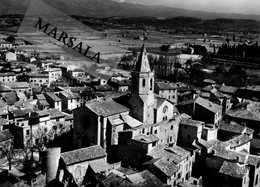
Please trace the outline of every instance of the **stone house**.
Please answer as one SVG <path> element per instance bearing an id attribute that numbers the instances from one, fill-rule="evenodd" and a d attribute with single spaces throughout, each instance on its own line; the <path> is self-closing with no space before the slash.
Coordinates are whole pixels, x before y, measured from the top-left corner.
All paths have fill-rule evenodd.
<path id="1" fill-rule="evenodd" d="M 60 168 L 63 168 L 58 172 L 63 173 L 65 173 L 65 170 L 69 172 L 73 177 L 75 181 L 78 185 L 81 185 L 85 183 L 89 180 L 91 174 L 101 173 L 106 175 L 110 169 L 110 167 L 107 162 L 106 158 L 107 154 L 104 149 L 102 149 L 99 145 L 95 145 L 95 146 L 88 147 L 74 150 L 68 152 L 64 152 L 60 154 L 61 163 Z"/>
<path id="2" fill-rule="evenodd" d="M 45 95 L 43 96 L 45 96 L 47 101 L 50 105 L 50 108 L 55 108 L 60 110 L 61 112 L 62 110 L 61 99 L 56 95 L 54 93 L 48 92 L 43 94 Z"/>
<path id="3" fill-rule="evenodd" d="M 171 146 L 158 145 L 151 151 L 147 154 L 147 158 L 148 160 L 149 161 L 144 164 L 147 169 L 151 172 L 155 174 L 160 180 L 168 185 L 172 186 L 176 186 L 178 183 L 187 181 L 190 177 L 192 172 L 192 156 L 190 152 L 182 148 L 175 145 Z"/>
<path id="4" fill-rule="evenodd" d="M 15 73 L 11 72 L 6 72 L 8 73 L 0 73 L 0 82 L 4 82 L 2 83 L 9 82 L 16 82 L 16 77 Z"/>
<path id="5" fill-rule="evenodd" d="M 80 97 L 78 94 L 74 93 L 73 93 L 69 90 L 65 91 L 63 91 L 59 92 L 59 97 L 61 100 L 62 108 L 63 112 L 64 110 L 68 110 L 70 111 L 81 106 Z"/>
<path id="6" fill-rule="evenodd" d="M 177 88 L 176 88 L 169 84 L 164 82 L 156 82 L 154 86 L 155 86 L 154 89 L 155 93 L 159 95 L 160 97 L 170 100 L 173 104 L 177 104 L 178 103 Z"/>

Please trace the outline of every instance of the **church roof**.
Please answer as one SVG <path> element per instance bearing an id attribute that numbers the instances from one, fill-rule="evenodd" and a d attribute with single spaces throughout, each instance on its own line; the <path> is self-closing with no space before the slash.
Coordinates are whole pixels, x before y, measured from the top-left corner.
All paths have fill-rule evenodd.
<path id="1" fill-rule="evenodd" d="M 146 48 L 145 50 L 144 44 L 141 49 L 141 50 L 140 54 L 136 63 L 136 67 L 135 71 L 142 72 L 149 72 L 151 71 L 148 58 L 146 52 Z"/>

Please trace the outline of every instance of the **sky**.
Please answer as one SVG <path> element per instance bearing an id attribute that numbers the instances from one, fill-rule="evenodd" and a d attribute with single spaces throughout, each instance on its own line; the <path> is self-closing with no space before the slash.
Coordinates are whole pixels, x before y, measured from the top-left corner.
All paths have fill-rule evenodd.
<path id="1" fill-rule="evenodd" d="M 155 5 L 172 6 L 172 7 L 188 9 L 193 10 L 198 10 L 214 12 L 232 13 L 253 14 L 260 14 L 260 0 L 118 0 L 121 1 L 127 1 L 138 2 L 142 3 Z"/>

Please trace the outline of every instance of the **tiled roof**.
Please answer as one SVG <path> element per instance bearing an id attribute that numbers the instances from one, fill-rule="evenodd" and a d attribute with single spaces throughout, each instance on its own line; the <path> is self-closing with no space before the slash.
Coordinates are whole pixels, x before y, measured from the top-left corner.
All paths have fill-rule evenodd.
<path id="1" fill-rule="evenodd" d="M 206 109 L 207 109 L 212 112 L 215 113 L 222 111 L 222 107 L 219 105 L 215 104 L 212 102 L 206 99 L 199 97 L 198 97 L 195 102 L 197 104 L 201 106 Z"/>
<path id="2" fill-rule="evenodd" d="M 87 147 L 71 151 L 67 152 L 61 153 L 61 158 L 62 158 L 66 165 L 70 165 L 86 161 L 98 159 L 103 157 L 107 156 L 107 154 L 104 149 L 103 149 L 98 145 L 94 145 L 96 146 Z"/>
<path id="3" fill-rule="evenodd" d="M 11 76 L 15 76 L 15 73 L 13 72 L 7 72 L 5 73 L 0 73 L 0 77 Z"/>
<path id="4" fill-rule="evenodd" d="M 156 109 L 157 109 L 167 100 L 164 98 L 157 97 L 156 100 L 157 100 L 157 104 Z"/>
<path id="5" fill-rule="evenodd" d="M 0 84 L 0 92 L 11 92 L 12 90 L 10 87 L 3 84 Z"/>
<path id="6" fill-rule="evenodd" d="M 17 109 L 19 110 L 14 110 L 12 111 L 15 118 L 16 117 L 22 117 L 28 114 L 28 113 L 34 111 L 30 109 L 22 109 L 24 110 Z"/>
<path id="7" fill-rule="evenodd" d="M 229 143 L 231 148 L 236 148 L 234 147 L 240 146 L 249 142 L 252 138 L 245 134 L 238 136 L 226 142 Z"/>
<path id="8" fill-rule="evenodd" d="M 121 115 L 121 117 L 125 123 L 131 127 L 132 128 L 138 127 L 142 125 L 142 122 L 141 122 L 134 118 L 129 115 Z"/>
<path id="9" fill-rule="evenodd" d="M 236 87 L 230 86 L 226 86 L 225 85 L 221 86 L 222 87 L 218 90 L 221 92 L 229 94 L 233 94 L 237 92 L 236 91 L 239 89 Z"/>
<path id="10" fill-rule="evenodd" d="M 49 78 L 49 75 L 45 73 L 41 74 L 30 74 L 29 77 L 32 78 Z"/>
<path id="11" fill-rule="evenodd" d="M 171 85 L 167 83 L 163 82 L 156 82 L 155 85 L 156 83 L 156 87 L 157 85 L 159 89 L 162 90 L 174 90 L 177 88 L 175 87 L 174 87 Z"/>
<path id="12" fill-rule="evenodd" d="M 39 104 L 43 106 L 50 106 L 50 104 L 46 101 L 48 100 L 39 100 Z"/>
<path id="13" fill-rule="evenodd" d="M 198 127 L 203 125 L 204 123 L 205 122 L 193 120 L 191 119 L 184 118 L 181 120 L 181 124 L 190 126 L 194 126 Z"/>
<path id="14" fill-rule="evenodd" d="M 57 109 L 48 109 L 50 110 L 46 110 L 49 112 L 51 120 L 53 118 L 65 117 L 65 114 L 59 110 Z"/>
<path id="15" fill-rule="evenodd" d="M 36 97 L 38 100 L 46 100 L 46 96 L 45 98 L 44 94 L 37 94 Z"/>
<path id="16" fill-rule="evenodd" d="M 66 91 L 61 91 L 60 94 L 61 94 L 69 100 L 71 99 L 75 99 L 79 98 L 79 95 L 71 92 L 70 90 Z"/>
<path id="17" fill-rule="evenodd" d="M 249 111 L 246 109 L 238 109 L 236 110 L 231 110 L 227 112 L 226 111 L 226 115 L 233 117 L 242 119 L 246 119 L 256 121 L 260 121 L 260 116 L 253 112 L 254 111 Z"/>
<path id="18" fill-rule="evenodd" d="M 156 138 L 156 136 L 152 134 L 150 135 L 139 134 L 133 138 L 131 139 L 142 142 L 150 144 L 149 143 L 155 142 L 159 140 L 157 136 Z"/>
<path id="19" fill-rule="evenodd" d="M 90 165 L 90 166 L 93 170 L 95 173 L 99 173 L 103 171 L 108 171 L 106 170 L 111 169 L 110 165 L 106 162 L 103 160 L 93 160 L 95 161 L 91 161 L 89 165 Z"/>
<path id="20" fill-rule="evenodd" d="M 248 168 L 245 166 L 240 166 L 236 163 L 235 163 L 224 161 L 219 171 L 219 173 L 223 173 L 222 174 L 237 178 L 243 178 L 248 171 Z"/>
<path id="21" fill-rule="evenodd" d="M 60 101 L 61 101 L 61 99 L 53 93 L 49 92 L 48 92 L 46 93 L 45 93 L 48 97 L 57 102 Z"/>
<path id="22" fill-rule="evenodd" d="M 4 131 L 0 131 L 0 142 L 1 142 L 14 138 L 13 134 L 8 130 L 2 130 Z"/>
<path id="23" fill-rule="evenodd" d="M 111 91 L 112 89 L 112 87 L 110 85 L 106 84 L 104 85 L 98 85 L 94 86 L 95 90 L 98 91 Z"/>
<path id="24" fill-rule="evenodd" d="M 3 99 L 4 97 L 4 99 L 8 105 L 14 105 L 15 102 L 19 100 L 18 99 L 16 92 L 12 92 L 10 93 L 4 94 Z"/>
<path id="25" fill-rule="evenodd" d="M 211 91 L 214 87 L 210 85 L 208 85 L 204 87 L 203 86 L 202 91 L 208 92 L 212 92 Z"/>
<path id="26" fill-rule="evenodd" d="M 154 149 L 147 154 L 147 155 L 152 157 L 155 158 L 160 158 L 164 157 L 168 159 L 176 164 L 178 164 L 184 160 L 190 153 L 190 152 L 178 146 L 174 145 L 171 147 L 167 147 L 163 145 L 157 145 Z"/>
<path id="27" fill-rule="evenodd" d="M 169 159 L 163 158 L 162 158 L 158 160 L 153 163 L 154 166 L 161 171 L 166 175 L 169 177 L 172 177 L 179 169 L 180 168 L 173 163 L 174 162 L 169 161 Z"/>
<path id="28" fill-rule="evenodd" d="M 111 101 L 99 102 L 95 102 L 86 104 L 86 106 L 98 115 L 106 117 L 117 114 L 129 111 L 129 109 L 122 105 L 112 100 Z"/>
<path id="29" fill-rule="evenodd" d="M 239 133 L 239 134 L 243 132 L 244 131 L 246 127 L 239 124 L 235 122 L 227 122 L 223 121 L 220 123 L 219 130 L 227 131 L 228 132 Z"/>
<path id="30" fill-rule="evenodd" d="M 4 84 L 12 89 L 27 88 L 29 88 L 29 84 L 26 82 L 8 82 L 10 83 L 6 83 Z"/>

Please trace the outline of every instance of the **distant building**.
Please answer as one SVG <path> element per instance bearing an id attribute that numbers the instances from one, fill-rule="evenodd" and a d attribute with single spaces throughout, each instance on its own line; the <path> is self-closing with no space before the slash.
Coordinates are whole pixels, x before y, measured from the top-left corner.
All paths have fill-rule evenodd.
<path id="1" fill-rule="evenodd" d="M 49 83 L 57 81 L 60 77 L 61 79 L 62 74 L 62 70 L 59 68 L 48 68 L 44 71 L 48 73 L 49 77 Z"/>
<path id="2" fill-rule="evenodd" d="M 73 69 L 75 70 L 70 70 L 69 72 L 70 76 L 75 77 L 81 77 L 85 76 L 85 74 L 84 70 L 80 69 Z"/>
<path id="3" fill-rule="evenodd" d="M 70 111 L 77 108 L 81 106 L 80 98 L 79 94 L 75 93 L 73 93 L 69 90 L 65 91 L 63 91 L 59 92 L 59 97 L 61 100 L 62 106 L 62 110 L 68 110 Z"/>
<path id="4" fill-rule="evenodd" d="M 5 83 L 4 85 L 17 92 L 26 92 L 31 94 L 31 92 L 32 90 L 27 82 L 8 82 L 10 83 Z"/>
<path id="5" fill-rule="evenodd" d="M 41 86 L 45 85 L 45 86 L 49 85 L 49 75 L 47 74 L 30 74 L 29 77 L 29 82 L 30 82 L 37 86 Z"/>
<path id="6" fill-rule="evenodd" d="M 150 160 L 144 164 L 148 170 L 156 175 L 160 180 L 168 185 L 172 186 L 176 186 L 178 183 L 187 181 L 190 177 L 192 172 L 192 160 L 193 158 L 190 152 L 182 148 L 175 145 L 171 146 L 165 146 L 161 145 L 163 146 L 158 146 L 148 153 L 147 156 L 148 160 L 150 157 Z"/>
<path id="7" fill-rule="evenodd" d="M 177 104 L 178 100 L 177 92 L 177 88 L 176 88 L 169 84 L 164 82 L 156 82 L 155 85 L 154 89 L 155 93 L 159 95 L 160 97 L 170 100 L 173 104 Z"/>
<path id="8" fill-rule="evenodd" d="M 0 82 L 6 83 L 11 82 L 16 82 L 16 77 L 15 73 L 11 72 L 7 72 L 9 73 L 0 73 Z"/>
<path id="9" fill-rule="evenodd" d="M 15 53 L 11 52 L 7 52 L 6 54 L 5 52 L 5 61 L 8 62 L 13 61 L 17 61 L 17 55 Z"/>
<path id="10" fill-rule="evenodd" d="M 190 101 L 188 101 L 185 103 L 180 104 L 176 107 L 180 110 L 180 112 L 186 113 L 192 116 L 194 118 L 193 119 L 202 121 L 209 124 L 218 125 L 222 119 L 222 107 L 206 99 L 199 97 L 198 98 Z"/>
<path id="11" fill-rule="evenodd" d="M 47 101 L 50 105 L 50 108 L 55 108 L 60 110 L 61 112 L 62 108 L 61 99 L 56 95 L 54 93 L 48 92 L 43 94 L 45 95 L 43 96 L 45 96 Z"/>

